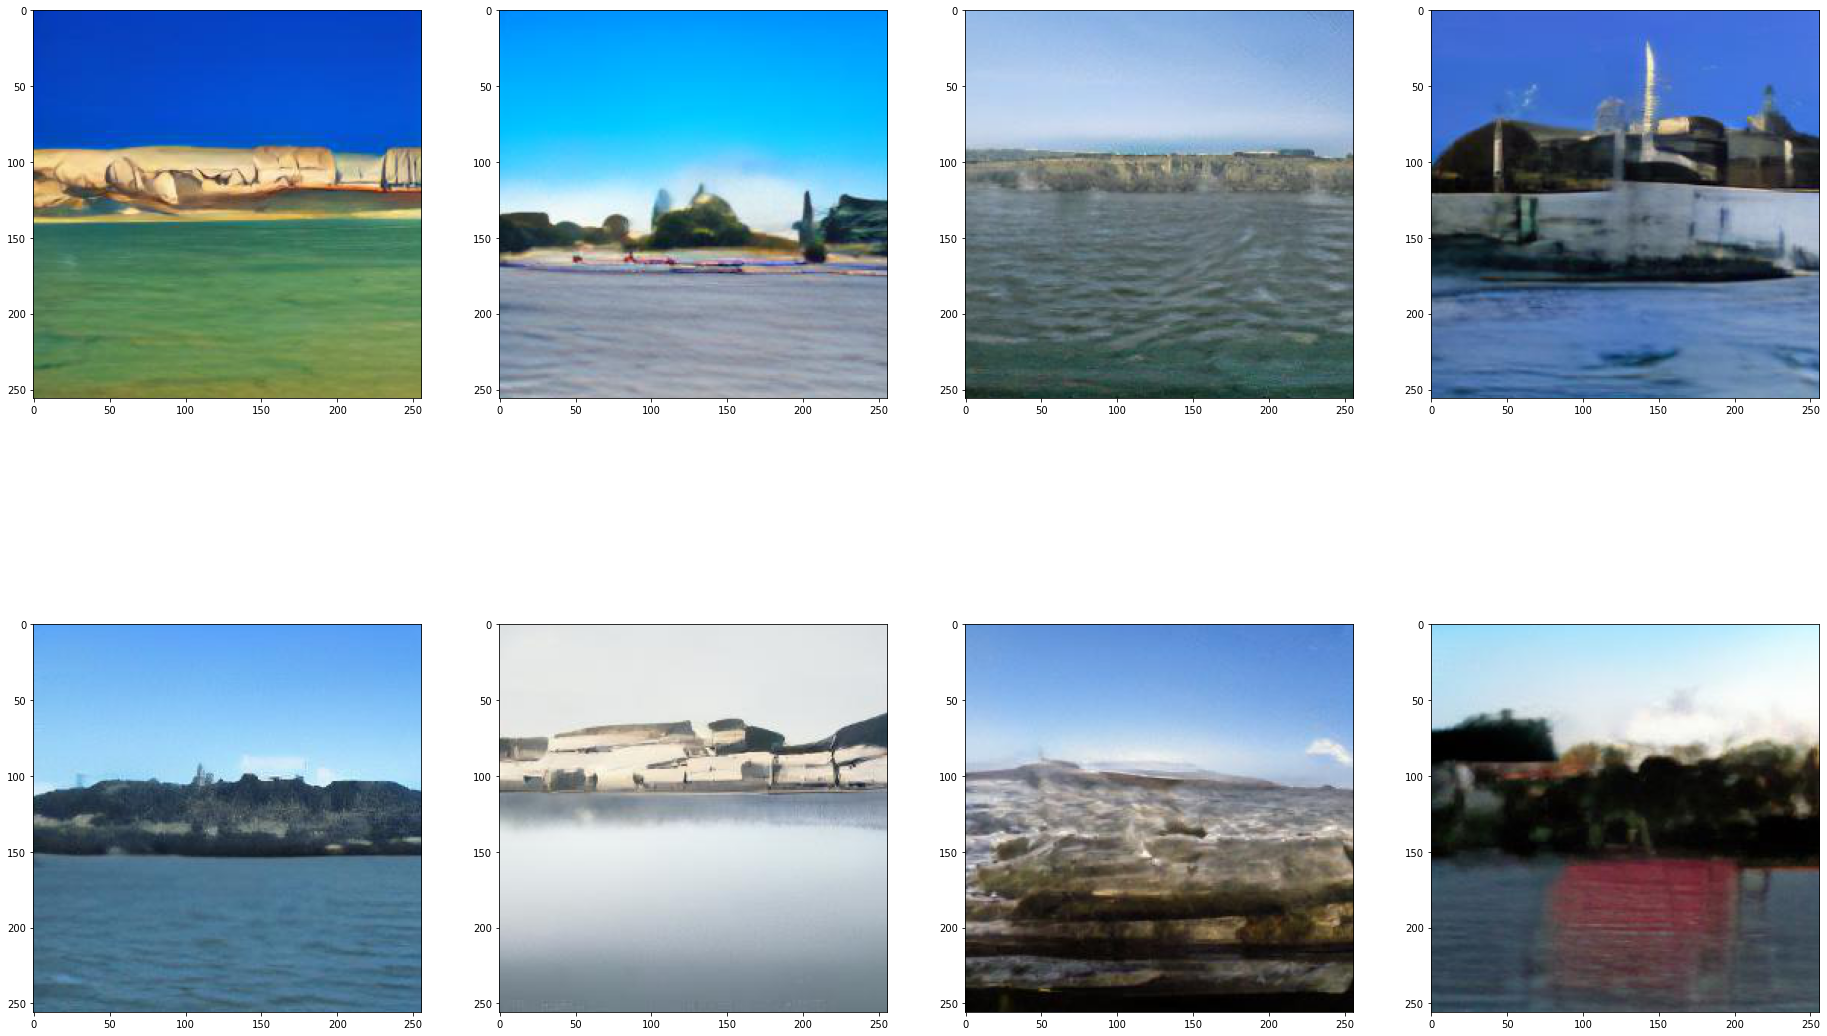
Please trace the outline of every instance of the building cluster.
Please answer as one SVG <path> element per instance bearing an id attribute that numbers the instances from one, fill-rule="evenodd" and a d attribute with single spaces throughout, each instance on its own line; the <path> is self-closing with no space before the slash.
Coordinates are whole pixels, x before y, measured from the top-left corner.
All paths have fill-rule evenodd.
<path id="1" fill-rule="evenodd" d="M 546 737 L 500 739 L 500 788 L 505 791 L 743 791 L 883 788 L 887 782 L 886 716 L 882 716 L 880 737 L 845 736 L 876 721 L 853 725 L 822 741 L 789 747 L 781 734 L 734 718 L 709 722 L 702 734 L 690 721 L 594 726 Z"/>
<path id="2" fill-rule="evenodd" d="M 1663 115 L 1659 108 L 1654 51 L 1646 45 L 1642 116 L 1635 120 L 1626 119 L 1624 102 L 1612 97 L 1599 104 L 1590 130 L 1500 117 L 1460 137 L 1435 161 L 1435 191 L 1484 193 L 1598 190 L 1615 181 L 1661 182 L 1764 189 L 1819 190 L 1819 138 L 1797 130 L 1778 108 L 1773 87 L 1765 88 L 1761 108 L 1736 129 L 1706 115 Z"/>

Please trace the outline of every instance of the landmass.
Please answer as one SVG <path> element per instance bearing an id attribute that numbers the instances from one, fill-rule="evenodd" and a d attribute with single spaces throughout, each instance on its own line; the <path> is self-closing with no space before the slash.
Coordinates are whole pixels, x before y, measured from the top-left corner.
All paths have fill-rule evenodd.
<path id="1" fill-rule="evenodd" d="M 499 749 L 501 792 L 766 792 L 867 790 L 887 787 L 888 718 L 886 713 L 844 726 L 818 741 L 787 746 L 783 734 L 733 718 L 711 721 L 702 733 L 689 721 L 592 726 L 545 737 L 500 738 Z"/>
<path id="2" fill-rule="evenodd" d="M 246 149 L 183 147 L 139 147 L 119 149 L 41 149 L 33 152 L 33 210 L 37 218 L 225 217 L 253 214 L 294 217 L 376 214 L 417 216 L 422 201 L 421 148 L 392 148 L 381 154 L 335 152 L 323 147 L 263 146 Z"/>
<path id="3" fill-rule="evenodd" d="M 586 259 L 586 254 L 600 249 L 614 254 L 627 272 L 642 272 L 636 267 L 666 267 L 665 272 L 777 272 L 786 267 L 820 266 L 832 260 L 842 261 L 886 257 L 888 246 L 887 202 L 844 195 L 820 220 L 809 192 L 804 195 L 801 219 L 794 224 L 795 239 L 754 230 L 740 219 L 728 201 L 701 186 L 686 205 L 675 207 L 668 192 L 660 191 L 651 214 L 651 230 L 646 236 L 634 233 L 627 215 L 612 213 L 598 226 L 590 227 L 571 221 L 553 222 L 546 212 L 500 213 L 498 239 L 501 255 L 521 257 L 542 250 L 560 250 L 559 259 L 599 265 L 613 260 Z M 672 252 L 690 253 L 684 262 L 665 255 Z M 886 272 L 884 263 L 874 262 L 868 268 Z M 799 254 L 798 261 L 783 257 Z"/>
<path id="4" fill-rule="evenodd" d="M 1010 769 L 967 774 L 966 985 L 970 1010 L 1156 1010 L 1179 1009 L 1351 1010 L 1353 982 L 1353 850 L 1350 793 L 1327 789 L 1293 789 L 1250 778 L 1095 771 L 1064 762 L 1048 761 Z"/>
<path id="5" fill-rule="evenodd" d="M 200 773 L 189 785 L 149 780 L 107 780 L 85 787 L 39 793 L 33 800 L 34 852 L 77 855 L 124 854 L 266 857 L 342 855 L 420 855 L 422 793 L 389 781 L 337 781 L 318 787 L 297 779 L 262 779 L 249 773 L 234 781 L 215 781 Z"/>
<path id="6" fill-rule="evenodd" d="M 1353 158 L 1323 158 L 1308 152 L 1238 152 L 1230 154 L 1130 154 L 1083 152 L 1054 152 L 990 149 L 966 151 L 965 182 L 1023 190 L 1054 191 L 1101 191 L 1131 193 L 1244 192 L 1353 194 Z"/>

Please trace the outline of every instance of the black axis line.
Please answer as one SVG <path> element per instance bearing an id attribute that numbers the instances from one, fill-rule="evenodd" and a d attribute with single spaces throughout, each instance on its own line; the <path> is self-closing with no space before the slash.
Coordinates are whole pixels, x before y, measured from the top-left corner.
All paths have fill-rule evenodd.
<path id="1" fill-rule="evenodd" d="M 504 1011 L 501 998 L 500 909 L 501 872 L 500 856 L 499 774 L 496 781 L 497 835 L 497 986 L 495 999 L 497 1014 L 536 1015 L 635 1015 L 652 1016 L 659 1014 L 682 1016 L 731 1015 L 729 1011 L 658 1012 L 634 1010 L 574 1012 L 552 1011 Z M 771 627 L 835 626 L 882 629 L 884 636 L 884 709 L 891 712 L 889 623 L 780 623 L 680 623 L 671 625 L 705 627 L 750 626 Z M 496 708 L 500 736 L 500 686 L 501 672 L 500 631 L 508 625 L 539 625 L 593 627 L 617 627 L 651 625 L 644 623 L 560 623 L 548 624 L 494 623 L 497 634 L 497 685 Z M 892 977 L 892 939 L 889 925 L 884 925 L 885 975 Z M 892 867 L 892 853 L 886 853 L 883 877 L 885 903 L 890 901 L 892 893 L 890 874 Z M 815 1016 L 868 1015 L 880 1016 L 889 1014 L 886 1002 L 883 1010 L 874 1012 L 809 1012 Z M 734 1012 L 746 1015 L 808 1015 L 803 1011 L 780 1010 Z M 892 831 L 892 793 L 886 806 Z M 893 788 L 891 752 L 889 788 Z M 887 984 L 891 995 L 892 982 Z"/>
<path id="2" fill-rule="evenodd" d="M 1490 1015 L 1498 1012 L 1460 1011 L 1435 1011 L 1434 1006 L 1432 935 L 1432 898 L 1431 869 L 1433 860 L 1430 829 L 1428 865 L 1429 877 L 1428 941 L 1430 979 L 1427 1011 L 1429 1015 L 1475 1016 Z M 1820 639 L 1821 623 L 1771 623 L 1766 625 L 1812 626 L 1817 632 L 1817 739 L 1821 723 L 1821 652 Z M 1430 737 L 1433 726 L 1433 633 L 1437 624 L 1429 622 L 1427 626 L 1429 651 L 1429 682 L 1428 705 Z M 1815 1017 L 1819 1012 L 1732 1010 L 1731 1014 Z M 1687 624 L 1665 623 L 1575 623 L 1553 624 L 1578 627 L 1638 625 L 1643 626 L 1667 626 Z M 1576 1012 L 1582 1014 L 1641 1016 L 1652 1013 L 1645 1011 L 1593 1010 Z M 1501 1012 L 1506 1016 L 1512 1014 L 1537 1015 L 1570 1014 L 1575 1012 L 1527 1009 Z M 1678 1009 L 1665 1012 L 1669 1014 L 1716 1014 L 1722 1012 Z M 1504 625 L 1490 623 L 1448 623 L 1449 626 L 1475 626 Z M 1726 626 L 1761 625 L 1752 623 L 1716 623 L 1707 625 Z M 1666 1013 L 1658 1009 L 1654 1014 L 1661 1015 Z"/>
<path id="3" fill-rule="evenodd" d="M 496 396 L 500 402 L 518 401 L 531 402 L 643 402 L 654 403 L 683 402 L 795 402 L 819 403 L 850 402 L 882 402 L 890 397 L 792 396 L 706 396 L 683 397 L 647 396 L 608 396 L 569 395 L 565 396 Z"/>
<path id="4" fill-rule="evenodd" d="M 421 302 L 418 366 L 418 377 L 421 393 L 424 388 L 424 335 L 423 302 Z M 420 236 L 420 295 L 422 301 L 425 297 L 423 201 L 421 197 Z M 342 13 L 344 9 L 304 8 L 293 9 L 291 13 Z M 34 400 L 68 399 L 73 400 L 95 400 L 103 397 L 40 397 L 34 392 L 32 396 Z M 353 400 L 398 401 L 409 397 L 342 397 Z M 276 400 L 295 400 L 306 401 L 330 397 L 264 397 Z M 95 13 L 101 9 L 59 9 L 66 13 Z M 424 100 L 421 92 L 420 112 L 421 118 L 421 147 L 423 140 L 423 116 Z M 179 397 L 133 397 L 141 399 L 168 401 Z M 421 48 L 423 47 L 423 12 L 420 12 Z M 221 397 L 233 400 L 244 400 L 249 397 Z M 35 311 L 35 276 L 32 281 Z M 35 235 L 33 235 L 32 252 L 35 258 Z M 35 350 L 35 318 L 33 322 L 34 354 Z M 410 397 L 411 402 L 418 402 L 422 397 Z M 222 13 L 238 13 L 233 9 L 227 9 Z M 421 679 L 421 717 L 422 713 L 422 690 L 423 684 Z M 421 169 L 421 195 L 423 191 L 422 181 L 423 174 Z M 212 399 L 216 397 L 194 397 L 204 399 Z"/>
<path id="5" fill-rule="evenodd" d="M 423 802 L 424 688 L 424 672 L 423 623 L 192 623 L 152 623 L 143 625 L 166 627 L 216 625 L 247 627 L 277 627 L 294 626 L 319 627 L 335 625 L 368 627 L 412 625 L 419 630 L 419 699 L 420 795 Z M 306 1010 L 260 1009 L 252 1013 L 257 1015 L 274 1014 L 290 1015 L 329 1014 L 334 1015 L 418 1016 L 424 1009 L 424 968 L 421 960 L 419 1010 L 409 1012 L 353 1010 L 328 1012 Z M 27 659 L 32 668 L 32 764 L 35 777 L 36 703 L 35 635 L 40 623 L 33 622 L 29 625 L 32 637 Z M 109 1010 L 104 1012 L 90 1011 L 41 1011 L 36 1008 L 34 996 L 31 1014 L 64 1015 L 173 1015 L 168 1011 Z M 231 1015 L 251 1013 L 244 1011 L 198 1009 L 180 1014 Z M 425 897 L 424 869 L 421 861 L 420 922 L 422 935 Z M 115 627 L 140 624 L 118 623 L 51 623 L 50 625 L 83 625 Z M 32 928 L 35 937 L 35 904 Z M 421 804 L 421 826 L 423 822 L 423 809 Z"/>
<path id="6" fill-rule="evenodd" d="M 570 9 L 497 7 L 497 72 L 493 92 L 496 96 L 497 120 L 497 144 L 495 158 L 498 214 L 501 202 L 501 122 L 499 97 L 502 87 L 500 80 L 500 15 L 511 12 L 525 13 L 628 14 L 683 13 L 678 8 Z M 510 398 L 531 400 L 586 399 L 593 401 L 668 400 L 704 400 L 729 397 L 578 396 L 564 397 L 534 396 L 505 397 L 501 391 L 501 269 L 497 260 L 496 348 L 497 374 L 494 387 L 497 401 Z M 892 199 L 892 106 L 886 89 L 884 93 L 885 159 L 887 192 Z M 878 403 L 889 396 L 878 397 L 734 397 L 739 399 L 772 400 L 793 399 L 836 402 L 875 399 Z M 884 365 L 885 388 L 892 394 L 892 334 L 885 350 Z M 754 8 L 694 8 L 689 13 L 708 14 L 757 13 Z M 785 14 L 829 13 L 829 9 L 811 8 L 769 8 L 764 13 Z M 885 32 L 892 13 L 884 8 L 872 9 L 842 9 L 849 13 L 879 13 L 884 16 Z M 887 83 L 892 84 L 892 48 L 885 48 L 884 76 Z M 888 292 L 883 324 L 892 333 L 892 292 Z"/>
<path id="7" fill-rule="evenodd" d="M 1433 74 L 1433 54 L 1430 16 L 1427 31 L 1429 55 L 1428 81 L 1426 87 L 1428 118 L 1428 156 L 1430 216 L 1432 196 L 1432 139 L 1434 95 Z M 1434 328 L 1431 310 L 1432 297 L 1431 264 L 1433 241 L 1430 227 L 1428 246 L 1430 282 L 1428 324 L 1429 337 L 1428 387 L 1430 404 L 1437 401 L 1432 389 Z M 1687 13 L 1764 14 L 1793 12 L 1795 8 L 1748 8 L 1742 9 L 1694 8 Z M 1498 14 L 1541 13 L 1540 9 L 1466 9 L 1433 7 L 1428 13 L 1489 13 Z M 1654 397 L 1681 400 L 1717 401 L 1727 398 L 1740 398 L 1758 401 L 1796 401 L 1804 397 L 1745 397 L 1694 396 L 1690 397 Z M 1588 13 L 1641 14 L 1640 10 L 1612 8 L 1581 8 Z M 1515 397 L 1531 401 L 1565 401 L 1573 397 Z M 1652 397 L 1600 397 L 1605 399 L 1642 401 Z M 1817 360 L 1815 371 L 1818 380 L 1821 369 L 1819 361 L 1819 334 L 1817 326 Z M 1455 400 L 1476 399 L 1493 399 L 1497 397 L 1450 397 Z M 1819 207 L 1817 203 L 1817 241 L 1821 225 Z M 1807 397 L 1807 401 L 1813 401 L 1815 397 Z"/>

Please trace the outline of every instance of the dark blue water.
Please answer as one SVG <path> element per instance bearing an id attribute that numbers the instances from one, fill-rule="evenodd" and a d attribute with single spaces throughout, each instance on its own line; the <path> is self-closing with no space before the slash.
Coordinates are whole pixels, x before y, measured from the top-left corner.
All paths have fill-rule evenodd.
<path id="1" fill-rule="evenodd" d="M 885 792 L 789 794 L 502 794 L 500 1000 L 503 1011 L 656 1012 L 887 1011 L 887 797 Z"/>
<path id="2" fill-rule="evenodd" d="M 1530 859 L 1482 855 L 1439 861 L 1432 866 L 1432 1009 L 1437 1012 L 1619 1011 L 1814 1012 L 1819 1010 L 1819 873 L 1816 869 L 1771 870 L 1712 860 Z"/>
<path id="3" fill-rule="evenodd" d="M 421 1010 L 421 863 L 418 857 L 227 859 L 156 856 L 61 856 L 36 853 L 33 858 L 33 1007 L 36 1012 L 357 1012 L 416 1012 Z"/>
<path id="4" fill-rule="evenodd" d="M 1433 278 L 1432 391 L 1436 397 L 1525 398 L 1765 398 L 1817 398 L 1820 394 L 1819 333 L 1820 292 L 1818 276 L 1719 284 L 1554 284 L 1486 281 L 1475 273 L 1437 270 Z"/>

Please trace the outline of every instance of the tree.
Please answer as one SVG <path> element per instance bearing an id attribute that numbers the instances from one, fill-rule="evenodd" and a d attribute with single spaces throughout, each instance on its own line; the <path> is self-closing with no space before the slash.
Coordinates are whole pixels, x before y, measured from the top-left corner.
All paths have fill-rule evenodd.
<path id="1" fill-rule="evenodd" d="M 604 221 L 603 228 L 607 233 L 608 239 L 613 242 L 621 242 L 626 240 L 630 231 L 630 222 L 626 216 L 619 214 L 612 214 Z"/>
<path id="2" fill-rule="evenodd" d="M 809 191 L 805 191 L 801 220 L 795 224 L 798 234 L 799 243 L 802 249 L 809 249 L 817 240 L 817 231 L 814 219 L 814 211 Z"/>

